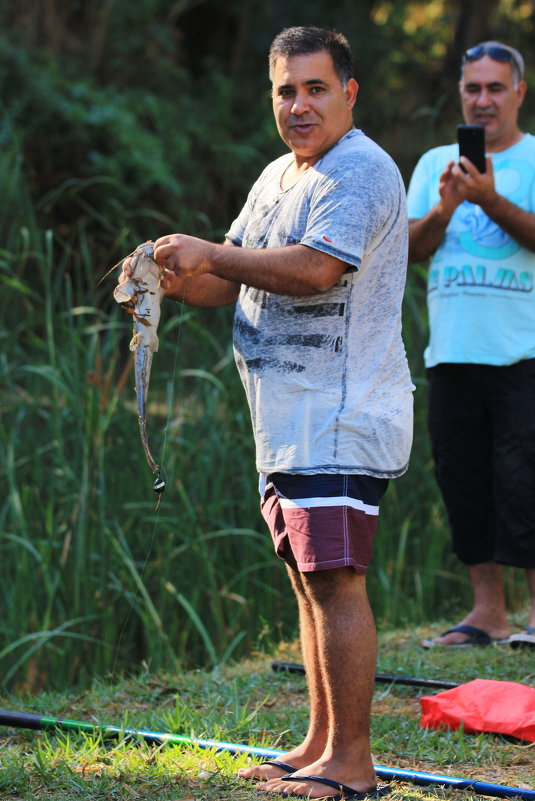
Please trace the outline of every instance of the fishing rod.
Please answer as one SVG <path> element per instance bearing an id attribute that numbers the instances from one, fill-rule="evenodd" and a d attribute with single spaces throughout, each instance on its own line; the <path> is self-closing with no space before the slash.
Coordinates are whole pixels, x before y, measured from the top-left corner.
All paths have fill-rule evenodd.
<path id="1" fill-rule="evenodd" d="M 0 725 L 37 730 L 52 730 L 84 732 L 111 738 L 129 738 L 140 739 L 150 744 L 190 745 L 238 754 L 243 753 L 270 759 L 280 757 L 284 752 L 279 750 L 204 739 L 189 738 L 183 735 L 156 732 L 110 725 L 99 725 L 93 723 L 49 716 L 43 716 L 0 709 Z M 477 794 L 501 798 L 518 798 L 524 801 L 535 801 L 535 790 L 531 790 L 458 777 L 452 777 L 410 770 L 374 765 L 375 772 L 380 779 L 403 782 L 418 785 L 471 791 Z"/>
<path id="2" fill-rule="evenodd" d="M 388 683 L 422 687 L 430 687 L 446 689 L 451 689 L 460 686 L 458 683 L 452 681 L 444 680 L 427 679 L 423 678 L 377 673 L 375 676 L 375 682 L 384 682 Z M 291 673 L 306 673 L 303 664 L 277 661 L 272 663 L 272 671 L 281 672 L 285 671 Z"/>

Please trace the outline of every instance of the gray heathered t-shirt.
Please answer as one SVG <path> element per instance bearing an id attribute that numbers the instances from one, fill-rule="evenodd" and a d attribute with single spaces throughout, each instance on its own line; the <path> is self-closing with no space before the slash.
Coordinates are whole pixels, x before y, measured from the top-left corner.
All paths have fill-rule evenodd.
<path id="1" fill-rule="evenodd" d="M 345 261 L 349 269 L 329 292 L 300 297 L 278 295 L 242 285 L 236 309 L 234 328 L 234 353 L 250 407 L 256 447 L 258 472 L 365 474 L 385 478 L 401 475 L 407 467 L 412 438 L 412 386 L 401 336 L 401 306 L 407 266 L 407 220 L 403 182 L 393 160 L 360 130 L 352 129 L 289 189 L 281 190 L 281 177 L 293 158 L 291 152 L 269 164 L 253 187 L 246 204 L 226 235 L 232 244 L 249 248 L 281 247 L 300 243 Z"/>

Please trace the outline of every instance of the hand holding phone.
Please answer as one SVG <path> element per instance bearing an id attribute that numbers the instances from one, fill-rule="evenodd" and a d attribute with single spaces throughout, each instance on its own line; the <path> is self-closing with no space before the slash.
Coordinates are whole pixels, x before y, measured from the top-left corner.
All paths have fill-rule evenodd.
<path id="1" fill-rule="evenodd" d="M 459 155 L 467 157 L 481 173 L 486 173 L 485 142 L 485 130 L 483 125 L 458 125 L 457 129 L 459 148 Z M 460 165 L 463 170 L 464 168 Z"/>

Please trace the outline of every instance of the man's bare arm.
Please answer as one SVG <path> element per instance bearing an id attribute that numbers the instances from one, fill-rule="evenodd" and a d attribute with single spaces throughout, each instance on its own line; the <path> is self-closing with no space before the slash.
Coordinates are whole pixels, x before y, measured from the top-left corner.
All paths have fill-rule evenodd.
<path id="1" fill-rule="evenodd" d="M 487 215 L 491 219 L 504 231 L 521 246 L 535 253 L 535 214 L 527 211 L 516 205 L 504 197 L 496 193 L 494 198 L 480 204 L 482 209 Z"/>
<path id="2" fill-rule="evenodd" d="M 453 169 L 454 178 L 463 186 L 463 191 L 467 200 L 478 204 L 488 217 L 520 245 L 531 251 L 535 251 L 535 214 L 523 209 L 499 194 L 495 188 L 492 158 L 486 157 L 487 168 L 485 173 L 480 173 L 465 156 L 460 160 L 464 167 L 464 172 L 458 166 Z"/>
<path id="3" fill-rule="evenodd" d="M 186 289 L 188 280 L 203 278 L 207 275 L 234 285 L 246 285 L 278 294 L 297 296 L 304 296 L 324 292 L 336 284 L 347 268 L 346 263 L 325 253 L 303 245 L 295 245 L 279 248 L 258 249 L 248 248 L 231 248 L 180 234 L 173 234 L 156 241 L 154 255 L 158 263 L 175 272 L 185 283 Z"/>
<path id="4" fill-rule="evenodd" d="M 240 290 L 240 284 L 226 280 L 210 274 L 205 274 L 189 278 L 185 278 L 170 270 L 166 270 L 162 284 L 165 296 L 173 300 L 190 306 L 205 307 L 217 307 L 231 304 L 237 300 Z"/>
<path id="5" fill-rule="evenodd" d="M 438 203 L 424 217 L 409 219 L 409 251 L 408 260 L 409 264 L 427 260 L 437 249 L 444 236 L 446 229 L 451 217 L 444 214 Z"/>
<path id="6" fill-rule="evenodd" d="M 425 261 L 437 250 L 444 236 L 447 227 L 455 210 L 464 198 L 453 175 L 454 162 L 450 161 L 439 179 L 439 192 L 440 198 L 437 204 L 424 216 L 420 218 L 409 219 L 409 263 Z"/>

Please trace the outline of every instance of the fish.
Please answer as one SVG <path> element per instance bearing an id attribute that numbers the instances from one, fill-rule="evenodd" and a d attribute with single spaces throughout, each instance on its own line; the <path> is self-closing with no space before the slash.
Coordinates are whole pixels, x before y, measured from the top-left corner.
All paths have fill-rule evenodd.
<path id="1" fill-rule="evenodd" d="M 135 386 L 139 426 L 141 441 L 149 467 L 157 476 L 152 487 L 158 494 L 164 491 L 165 483 L 160 476 L 160 468 L 152 456 L 149 445 L 147 427 L 147 402 L 153 356 L 158 351 L 159 341 L 157 330 L 160 318 L 162 298 L 164 294 L 162 286 L 163 269 L 154 259 L 154 245 L 151 240 L 141 244 L 128 256 L 119 263 L 129 266 L 130 275 L 116 286 L 113 293 L 115 301 L 131 314 L 133 319 L 133 336 L 128 347 L 133 353 L 135 369 Z"/>

